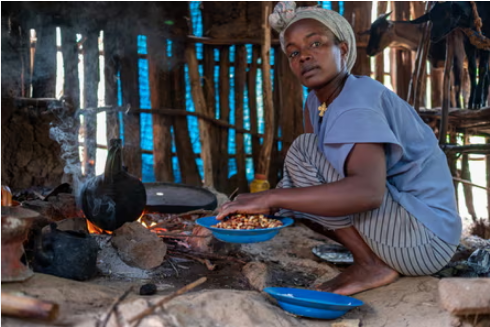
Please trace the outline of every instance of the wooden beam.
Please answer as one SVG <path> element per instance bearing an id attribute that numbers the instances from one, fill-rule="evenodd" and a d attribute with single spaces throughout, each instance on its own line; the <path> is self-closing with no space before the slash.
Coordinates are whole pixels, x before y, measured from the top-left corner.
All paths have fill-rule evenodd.
<path id="1" fill-rule="evenodd" d="M 366 35 L 359 35 L 358 33 L 369 29 L 371 25 L 371 19 L 372 1 L 346 1 L 344 4 L 344 15 L 345 17 L 353 27 L 356 38 L 357 48 L 357 60 L 351 72 L 356 75 L 364 75 L 369 76 L 371 72 L 370 59 L 366 52 L 365 46 L 369 37 Z"/>
<path id="2" fill-rule="evenodd" d="M 78 67 L 78 46 L 76 40 L 76 33 L 72 28 L 66 27 L 61 30 L 63 63 L 64 69 L 64 85 L 63 90 L 64 96 L 70 99 L 69 100 L 76 109 L 80 108 L 80 93 Z"/>
<path id="3" fill-rule="evenodd" d="M 219 104 L 220 116 L 219 114 L 220 121 L 228 123 L 229 121 L 230 108 L 229 104 L 230 86 L 229 66 L 230 62 L 229 55 L 230 51 L 228 46 L 220 48 L 219 81 Z M 227 190 L 228 174 L 228 163 L 229 159 L 227 154 L 229 153 L 228 145 L 229 139 L 229 132 L 227 128 L 223 128 L 219 130 L 220 136 L 218 146 L 221 154 L 218 158 L 219 162 L 219 190 Z"/>
<path id="4" fill-rule="evenodd" d="M 396 70 L 397 68 L 395 84 L 397 85 L 396 89 L 396 93 L 403 99 L 407 99 L 408 93 L 409 83 L 412 71 L 411 51 L 398 49 L 399 50 L 395 50 Z M 401 1 L 392 1 L 392 7 L 394 8 L 394 12 L 395 20 L 400 21 L 405 20 L 405 21 L 409 20 L 410 12 L 409 2 Z"/>
<path id="5" fill-rule="evenodd" d="M 188 121 L 186 115 L 187 111 L 184 109 L 172 109 L 172 113 L 182 113 L 183 115 L 174 117 L 174 128 L 175 142 L 177 153 L 179 166 L 183 183 L 198 186 L 202 186 L 202 180 L 195 160 L 188 127 Z M 175 108 L 186 108 L 186 101 L 185 92 L 186 92 L 184 60 L 185 56 L 185 47 L 183 43 L 177 42 L 172 43 L 172 56 L 173 68 L 172 72 L 174 85 L 171 89 L 173 96 L 173 104 Z"/>
<path id="6" fill-rule="evenodd" d="M 84 108 L 96 107 L 98 103 L 99 67 L 98 32 L 95 29 L 91 31 L 87 32 L 85 41 L 83 46 L 84 50 Z M 97 140 L 97 115 L 90 111 L 84 116 L 85 145 L 84 149 L 85 159 L 84 165 L 85 169 L 85 175 L 90 177 L 95 175 L 96 146 Z"/>
<path id="7" fill-rule="evenodd" d="M 157 108 L 171 105 L 171 99 L 172 95 L 169 91 L 171 86 L 171 82 L 169 74 L 169 69 L 166 42 L 159 34 L 153 33 L 148 35 L 148 56 L 151 104 L 153 108 Z M 154 161 L 154 171 L 156 182 L 174 182 L 172 159 L 172 138 L 171 129 L 173 118 L 168 116 L 152 114 Z"/>
<path id="8" fill-rule="evenodd" d="M 139 107 L 140 103 L 138 72 L 137 43 L 137 35 L 131 32 L 122 39 L 126 42 L 123 45 L 121 59 L 121 71 L 120 75 L 121 81 L 123 105 L 128 105 L 135 108 Z M 142 158 L 140 154 L 141 143 L 140 124 L 140 115 L 132 113 L 127 113 L 123 115 L 124 135 L 123 162 L 128 168 L 129 173 L 139 178 L 142 178 Z"/>
<path id="9" fill-rule="evenodd" d="M 262 147 L 259 159 L 257 173 L 268 175 L 271 161 L 271 153 L 273 144 L 275 127 L 274 126 L 274 109 L 272 97 L 272 89 L 270 71 L 270 60 L 271 34 L 268 18 L 272 8 L 272 2 L 268 1 L 261 2 L 262 8 L 263 23 L 262 27 L 263 33 L 263 41 L 261 54 L 262 60 L 263 91 L 265 124 L 265 133 Z"/>
<path id="10" fill-rule="evenodd" d="M 195 46 L 192 44 L 188 44 L 185 50 L 185 55 L 188 65 L 188 69 L 191 87 L 191 92 L 196 112 L 206 115 L 208 115 L 208 108 L 207 110 L 203 90 L 200 81 L 200 76 L 199 72 Z M 213 187 L 214 183 L 213 172 L 211 142 L 212 142 L 210 133 L 211 127 L 211 123 L 200 119 L 199 124 L 199 131 L 201 143 L 201 157 L 203 161 L 204 173 L 204 186 Z"/>

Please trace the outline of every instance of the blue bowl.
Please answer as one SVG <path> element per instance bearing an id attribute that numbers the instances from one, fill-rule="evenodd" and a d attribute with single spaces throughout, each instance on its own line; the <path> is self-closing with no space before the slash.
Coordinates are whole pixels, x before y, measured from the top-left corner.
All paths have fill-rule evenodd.
<path id="1" fill-rule="evenodd" d="M 262 229 L 244 230 L 235 230 L 210 227 L 220 222 L 215 216 L 210 217 L 205 217 L 195 220 L 197 224 L 210 230 L 215 238 L 224 242 L 233 243 L 254 243 L 268 241 L 278 234 L 280 229 L 292 225 L 294 221 L 292 218 L 276 217 L 269 217 L 280 220 L 283 224 L 282 226 L 278 227 Z"/>
<path id="2" fill-rule="evenodd" d="M 269 287 L 262 290 L 269 294 L 277 300 L 280 307 L 289 312 L 296 315 L 301 316 L 320 319 L 334 319 L 343 315 L 353 308 L 363 305 L 363 302 L 352 297 L 332 293 L 310 290 L 294 288 Z"/>

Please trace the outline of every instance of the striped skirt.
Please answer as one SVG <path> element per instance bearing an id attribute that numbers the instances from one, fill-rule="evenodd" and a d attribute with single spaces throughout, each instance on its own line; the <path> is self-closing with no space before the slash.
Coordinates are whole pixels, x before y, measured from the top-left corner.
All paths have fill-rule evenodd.
<path id="1" fill-rule="evenodd" d="M 290 216 L 301 219 L 308 219 L 320 224 L 325 227 L 332 230 L 354 226 L 374 253 L 390 267 L 402 274 L 412 276 L 433 274 L 441 269 L 448 263 L 458 247 L 442 240 L 427 228 L 395 201 L 387 189 L 381 206 L 377 209 L 348 216 L 338 217 L 323 217 L 301 212 L 295 212 L 283 209 L 278 213 L 282 216 Z M 316 134 L 303 134 L 294 141 L 287 154 L 285 161 L 283 178 L 277 187 L 282 188 L 305 187 L 323 184 L 338 181 L 341 177 L 318 149 Z"/>

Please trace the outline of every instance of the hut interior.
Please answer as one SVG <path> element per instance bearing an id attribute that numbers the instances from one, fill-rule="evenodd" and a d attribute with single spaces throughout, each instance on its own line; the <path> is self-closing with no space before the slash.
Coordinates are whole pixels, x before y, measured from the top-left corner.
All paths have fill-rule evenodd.
<path id="1" fill-rule="evenodd" d="M 356 32 L 357 59 L 351 74 L 373 77 L 409 103 L 432 129 L 446 155 L 456 191 L 456 198 L 464 230 L 456 255 L 444 269 L 432 276 L 403 277 L 391 285 L 352 295 L 365 303 L 336 319 L 309 319 L 285 311 L 264 289 L 268 287 L 311 288 L 345 270 L 349 262 L 323 260 L 314 249 L 338 244 L 297 221 L 269 241 L 249 244 L 228 243 L 216 239 L 210 230 L 195 223 L 197 219 L 216 215 L 220 206 L 242 193 L 254 191 L 254 187 L 275 188 L 282 178 L 286 154 L 295 139 L 304 133 L 303 108 L 308 91 L 295 77 L 268 18 L 277 2 L 185 1 L 139 2 L 26 2 L 2 2 L 1 92 L 2 250 L 2 325 L 9 326 L 463 326 L 490 326 L 490 101 L 488 77 L 479 75 L 481 103 L 474 105 L 473 84 L 475 69 L 465 49 L 465 30 L 456 29 L 446 35 L 438 61 L 430 37 L 436 23 L 404 24 L 429 12 L 437 2 L 405 1 L 301 1 L 297 6 L 317 6 L 341 13 Z M 119 198 L 120 225 L 101 225 L 96 218 L 111 211 L 112 207 L 94 195 L 107 184 Z M 480 12 L 479 44 L 482 51 L 490 51 L 485 25 L 490 26 L 486 13 Z M 139 202 L 137 189 L 143 189 Z"/>

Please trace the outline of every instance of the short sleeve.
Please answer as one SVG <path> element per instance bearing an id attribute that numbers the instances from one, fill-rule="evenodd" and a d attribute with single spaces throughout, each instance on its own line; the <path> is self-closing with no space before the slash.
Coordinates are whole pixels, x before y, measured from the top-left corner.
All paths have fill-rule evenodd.
<path id="1" fill-rule="evenodd" d="M 323 140 L 323 149 L 328 161 L 332 164 L 342 177 L 344 177 L 344 168 L 345 162 L 355 143 L 380 143 L 385 144 L 385 151 L 388 167 L 397 162 L 402 158 L 403 152 L 403 148 L 395 135 L 391 129 L 385 117 L 381 114 L 374 110 L 368 109 L 350 109 L 340 114 L 330 125 L 325 132 Z"/>

